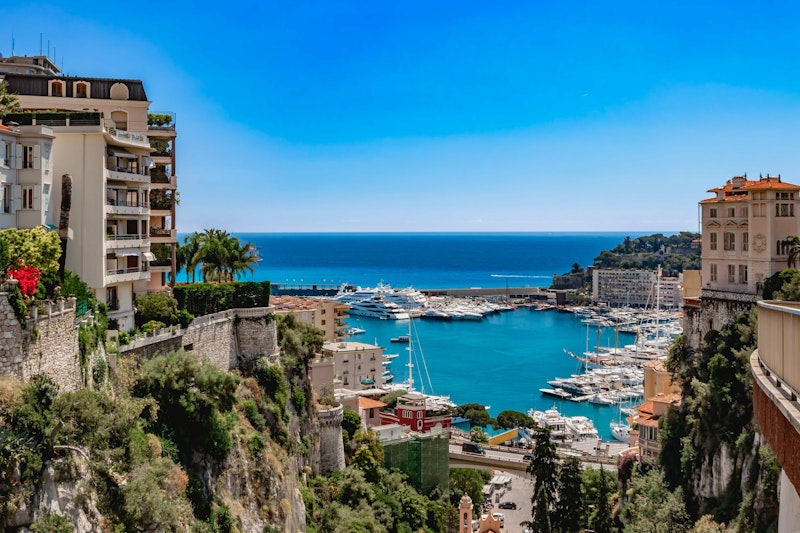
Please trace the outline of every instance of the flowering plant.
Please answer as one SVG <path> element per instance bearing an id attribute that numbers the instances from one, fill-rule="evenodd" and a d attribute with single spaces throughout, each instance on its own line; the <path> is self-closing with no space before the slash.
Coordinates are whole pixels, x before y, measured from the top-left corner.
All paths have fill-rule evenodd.
<path id="1" fill-rule="evenodd" d="M 20 290 L 23 295 L 28 297 L 32 297 L 36 291 L 41 275 L 40 270 L 31 266 L 23 266 L 15 269 L 10 269 L 8 274 L 10 278 L 18 280 Z"/>

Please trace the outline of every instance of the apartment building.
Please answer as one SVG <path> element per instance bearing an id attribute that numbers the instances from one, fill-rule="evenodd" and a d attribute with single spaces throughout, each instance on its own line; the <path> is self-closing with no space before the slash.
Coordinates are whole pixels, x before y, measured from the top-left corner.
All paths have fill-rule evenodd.
<path id="1" fill-rule="evenodd" d="M 605 304 L 611 307 L 648 307 L 655 308 L 657 301 L 664 308 L 676 308 L 680 302 L 679 280 L 675 278 L 662 278 L 657 284 L 658 276 L 656 271 L 636 269 L 594 269 L 592 273 L 593 285 L 592 301 L 596 303 Z"/>
<path id="2" fill-rule="evenodd" d="M 270 302 L 277 314 L 283 315 L 293 313 L 300 321 L 314 326 L 323 331 L 325 342 L 335 342 L 342 341 L 347 335 L 348 304 L 339 302 L 292 296 L 272 296 Z"/>
<path id="3" fill-rule="evenodd" d="M 52 168 L 51 174 L 59 178 L 43 180 L 40 199 L 36 202 L 36 186 L 28 186 L 21 176 L 23 198 L 17 210 L 18 227 L 33 227 L 21 215 L 31 214 L 33 225 L 49 225 L 62 199 L 62 175 L 71 176 L 71 204 L 66 259 L 66 267 L 81 277 L 94 291 L 97 298 L 108 305 L 110 319 L 117 321 L 119 329 L 128 330 L 134 328 L 134 295 L 147 292 L 150 279 L 149 264 L 154 258 L 150 250 L 149 218 L 149 180 L 147 160 L 151 151 L 147 137 L 113 129 L 106 124 L 100 113 L 92 112 L 72 113 L 43 112 L 12 114 L 6 116 L 8 123 L 20 124 L 18 129 L 46 127 L 54 135 L 49 160 L 39 163 L 40 168 Z M 33 209 L 27 209 L 26 187 L 33 187 Z"/>
<path id="4" fill-rule="evenodd" d="M 348 387 L 354 390 L 378 388 L 382 387 L 384 383 L 383 347 L 359 342 L 329 342 L 322 345 L 322 358 L 332 358 L 334 362 L 334 381 L 344 387 Z"/>
<path id="5" fill-rule="evenodd" d="M 8 126 L 0 125 L 0 228 L 32 228 L 38 226 L 52 226 L 53 222 L 51 204 L 53 189 L 52 151 L 54 135 L 51 128 L 44 126 Z"/>
<path id="6" fill-rule="evenodd" d="M 177 230 L 175 224 L 177 189 L 175 146 L 177 136 L 174 114 L 149 115 L 150 104 L 141 80 L 62 76 L 58 68 L 47 57 L 0 57 L 0 78 L 7 83 L 9 92 L 16 95 L 24 112 L 6 119 L 19 134 L 35 133 L 33 127 L 52 129 L 51 148 L 47 148 L 44 138 L 37 152 L 29 156 L 23 151 L 21 158 L 23 167 L 17 170 L 21 196 L 16 196 L 12 189 L 10 209 L 17 213 L 15 199 L 22 205 L 29 200 L 34 209 L 24 209 L 14 225 L 31 228 L 32 212 L 41 204 L 43 225 L 51 225 L 59 217 L 62 173 L 71 175 L 73 201 L 70 219 L 70 236 L 67 249 L 67 268 L 76 272 L 92 287 L 100 300 L 106 302 L 122 329 L 133 328 L 133 302 L 138 294 L 162 290 L 176 275 Z M 34 180 L 32 170 L 42 170 L 42 181 L 26 194 L 24 186 Z M 42 166 L 29 170 L 25 166 L 29 158 Z M 11 225 L 10 216 L 0 221 Z"/>
<path id="7" fill-rule="evenodd" d="M 701 201 L 702 248 L 701 252 L 703 292 L 712 291 L 723 297 L 725 293 L 760 295 L 765 279 L 786 267 L 787 249 L 782 243 L 787 237 L 798 234 L 798 202 L 800 198 L 800 186 L 783 182 L 780 176 L 767 176 L 751 181 L 745 176 L 732 177 L 723 186 L 709 189 L 715 196 Z"/>

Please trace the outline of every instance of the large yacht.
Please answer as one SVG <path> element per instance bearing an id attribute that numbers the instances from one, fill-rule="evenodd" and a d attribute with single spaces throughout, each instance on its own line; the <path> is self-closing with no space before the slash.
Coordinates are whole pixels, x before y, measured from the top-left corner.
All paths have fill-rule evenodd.
<path id="1" fill-rule="evenodd" d="M 378 296 L 372 298 L 349 303 L 350 307 L 348 311 L 349 315 L 364 316 L 374 318 L 394 320 L 408 320 L 410 315 L 396 304 L 391 302 L 387 302 Z"/>

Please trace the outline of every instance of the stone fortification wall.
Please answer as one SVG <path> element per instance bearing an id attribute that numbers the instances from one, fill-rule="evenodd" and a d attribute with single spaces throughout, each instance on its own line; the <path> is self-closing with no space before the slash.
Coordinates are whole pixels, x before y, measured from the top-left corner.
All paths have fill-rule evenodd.
<path id="1" fill-rule="evenodd" d="M 234 319 L 235 319 L 235 310 L 229 310 L 196 318 L 187 328 L 182 338 L 182 347 L 193 352 L 222 371 L 227 371 L 238 367 L 237 350 Z"/>
<path id="2" fill-rule="evenodd" d="M 78 331 L 75 322 L 75 300 L 60 301 L 56 304 L 48 305 L 40 313 L 35 307 L 26 329 L 23 329 L 8 302 L 7 293 L 2 292 L 0 296 L 0 374 L 10 374 L 22 380 L 27 380 L 37 374 L 47 375 L 57 383 L 62 391 L 73 391 L 83 386 L 83 381 L 78 354 Z"/>
<path id="3" fill-rule="evenodd" d="M 342 433 L 343 405 L 329 408 L 318 406 L 318 412 L 317 416 L 320 426 L 319 432 L 320 438 L 320 452 L 318 473 L 321 475 L 326 475 L 331 472 L 344 469 L 345 463 Z"/>
<path id="4" fill-rule="evenodd" d="M 239 356 L 243 359 L 252 359 L 263 355 L 270 356 L 279 353 L 279 347 L 277 343 L 277 326 L 273 316 L 270 312 L 273 308 L 254 308 L 252 309 L 238 309 L 236 316 L 236 333 L 238 344 Z"/>
<path id="5" fill-rule="evenodd" d="M 684 306 L 684 316 L 683 331 L 689 345 L 693 350 L 699 350 L 702 342 L 707 334 L 711 331 L 720 331 L 727 324 L 733 321 L 738 314 L 751 312 L 756 300 L 753 295 L 727 293 L 723 295 L 717 295 L 703 290 L 701 302 L 699 307 Z"/>

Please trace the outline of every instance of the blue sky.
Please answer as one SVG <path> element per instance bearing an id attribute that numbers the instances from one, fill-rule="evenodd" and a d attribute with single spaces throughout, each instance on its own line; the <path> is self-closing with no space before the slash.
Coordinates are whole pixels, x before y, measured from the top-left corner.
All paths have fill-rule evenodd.
<path id="1" fill-rule="evenodd" d="M 800 50 L 800 8 L 789 2 L 551 2 L 407 1 L 399 2 L 179 2 L 140 5 L 150 11 L 135 13 L 134 4 L 80 2 L 18 2 L 0 7 L 0 52 L 9 56 L 13 34 L 16 54 L 39 54 L 40 32 L 67 74 L 143 79 L 153 110 L 176 112 L 179 131 L 177 164 L 181 199 L 177 220 L 180 232 L 218 226 L 233 231 L 668 231 L 697 230 L 697 202 L 734 174 L 780 173 L 785 180 L 799 184 Z"/>

